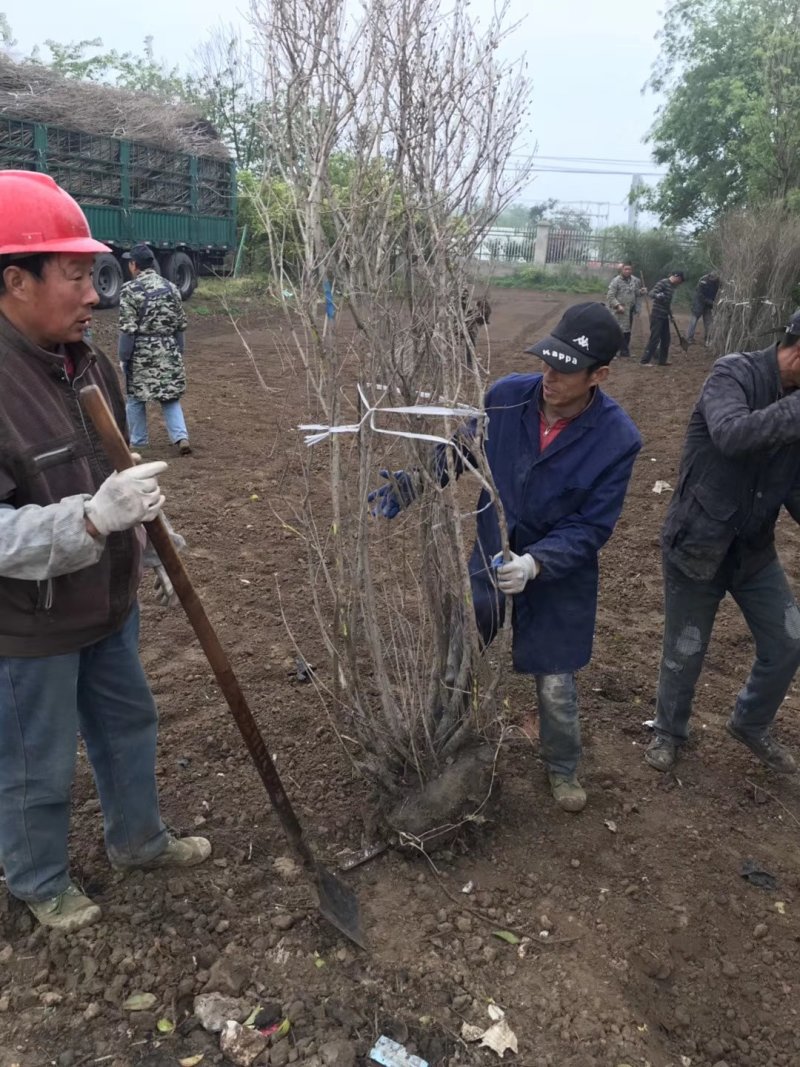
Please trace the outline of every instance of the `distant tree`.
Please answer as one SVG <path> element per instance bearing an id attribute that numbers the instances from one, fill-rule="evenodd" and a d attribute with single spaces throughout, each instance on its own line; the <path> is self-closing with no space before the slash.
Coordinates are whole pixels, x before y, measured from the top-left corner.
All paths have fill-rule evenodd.
<path id="1" fill-rule="evenodd" d="M 534 229 L 559 202 L 554 199 L 549 199 L 533 205 L 527 205 L 519 203 L 513 204 L 506 208 L 497 219 L 497 226 L 523 230 Z"/>
<path id="2" fill-rule="evenodd" d="M 669 224 L 691 223 L 700 229 L 732 206 L 775 199 L 790 205 L 800 198 L 800 57 L 800 6 L 796 0 L 672 0 L 666 12 L 659 59 L 648 85 L 666 98 L 649 136 L 655 160 L 668 168 L 666 177 L 653 192 L 645 196 L 644 203 Z"/>

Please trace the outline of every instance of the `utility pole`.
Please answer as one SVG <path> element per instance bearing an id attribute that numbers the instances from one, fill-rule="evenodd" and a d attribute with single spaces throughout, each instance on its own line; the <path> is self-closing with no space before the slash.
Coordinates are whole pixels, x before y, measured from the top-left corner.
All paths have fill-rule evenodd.
<path id="1" fill-rule="evenodd" d="M 641 174 L 634 174 L 632 177 L 629 196 L 628 217 L 628 226 L 634 229 L 637 229 L 639 209 L 637 194 L 644 184 Z"/>

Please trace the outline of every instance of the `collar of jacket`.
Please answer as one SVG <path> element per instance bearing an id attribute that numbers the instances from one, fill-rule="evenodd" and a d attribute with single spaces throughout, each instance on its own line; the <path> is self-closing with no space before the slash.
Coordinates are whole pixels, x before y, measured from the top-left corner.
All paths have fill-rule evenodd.
<path id="1" fill-rule="evenodd" d="M 4 315 L 0 312 L 0 342 L 6 348 L 28 358 L 33 358 L 45 366 L 55 379 L 64 376 L 64 360 L 61 354 L 41 348 L 19 331 Z M 64 344 L 64 350 L 70 355 L 77 374 L 83 370 L 87 359 L 93 355 L 93 349 L 84 342 Z"/>
<path id="2" fill-rule="evenodd" d="M 595 426 L 600 418 L 605 398 L 599 386 L 593 387 L 594 393 L 591 401 L 585 409 L 569 421 L 557 437 L 544 451 L 540 451 L 539 434 L 539 415 L 541 410 L 542 392 L 542 376 L 540 375 L 532 384 L 528 393 L 520 408 L 523 426 L 535 450 L 536 462 L 548 460 L 559 453 L 585 432 Z"/>

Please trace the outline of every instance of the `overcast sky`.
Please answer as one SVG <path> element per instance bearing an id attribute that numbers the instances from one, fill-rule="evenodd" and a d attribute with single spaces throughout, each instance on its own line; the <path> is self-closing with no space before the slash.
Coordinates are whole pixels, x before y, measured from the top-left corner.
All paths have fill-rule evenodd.
<path id="1" fill-rule="evenodd" d="M 656 33 L 664 0 L 639 0 L 637 4 L 619 6 L 604 0 L 511 0 L 510 19 L 521 21 L 506 46 L 508 56 L 526 55 L 534 93 L 530 140 L 536 142 L 541 157 L 585 157 L 647 162 L 650 154 L 642 141 L 652 121 L 657 100 L 640 92 L 657 53 Z M 16 53 L 22 56 L 49 37 L 64 42 L 100 36 L 108 48 L 139 50 L 145 35 L 154 36 L 156 54 L 171 63 L 186 67 L 190 54 L 222 17 L 231 21 L 247 4 L 220 5 L 219 0 L 170 0 L 162 4 L 115 3 L 111 8 L 106 0 L 40 0 L 36 3 L 7 0 L 4 8 L 18 43 Z M 624 221 L 627 211 L 624 202 L 631 183 L 630 175 L 602 175 L 543 173 L 520 196 L 528 202 L 554 197 L 563 202 L 594 201 L 610 205 L 610 223 Z M 491 10 L 491 0 L 472 0 L 472 10 L 476 17 Z M 616 169 L 598 163 L 596 169 Z M 553 166 L 582 166 L 564 162 Z"/>

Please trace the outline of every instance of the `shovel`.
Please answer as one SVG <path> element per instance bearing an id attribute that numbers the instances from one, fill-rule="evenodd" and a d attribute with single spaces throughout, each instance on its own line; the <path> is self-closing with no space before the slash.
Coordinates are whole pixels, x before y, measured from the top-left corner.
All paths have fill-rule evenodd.
<path id="1" fill-rule="evenodd" d="M 315 884 L 321 914 L 337 929 L 361 948 L 367 947 L 361 924 L 359 901 L 354 892 L 317 860 L 303 836 L 303 832 L 231 665 L 175 548 L 161 515 L 143 524 L 208 660 L 291 845 Z M 88 386 L 80 390 L 80 403 L 89 415 L 110 461 L 118 472 L 134 465 L 130 452 L 98 386 Z"/>
<path id="2" fill-rule="evenodd" d="M 687 340 L 683 337 L 671 311 L 670 312 L 670 319 L 677 335 L 678 341 L 681 348 L 684 352 L 688 352 L 689 344 Z"/>

